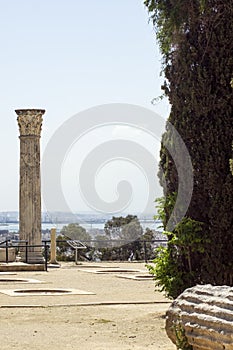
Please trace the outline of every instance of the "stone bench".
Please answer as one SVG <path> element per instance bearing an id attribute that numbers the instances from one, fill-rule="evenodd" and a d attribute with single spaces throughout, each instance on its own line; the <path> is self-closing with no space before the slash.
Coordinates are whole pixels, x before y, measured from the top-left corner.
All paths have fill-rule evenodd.
<path id="1" fill-rule="evenodd" d="M 178 298 L 174 300 L 167 312 L 166 319 L 166 331 L 168 336 L 174 344 L 182 343 L 182 339 L 185 343 L 185 336 L 187 339 L 186 347 L 195 350 L 233 350 L 233 288 L 226 286 L 198 285 L 196 286 L 185 290 Z"/>

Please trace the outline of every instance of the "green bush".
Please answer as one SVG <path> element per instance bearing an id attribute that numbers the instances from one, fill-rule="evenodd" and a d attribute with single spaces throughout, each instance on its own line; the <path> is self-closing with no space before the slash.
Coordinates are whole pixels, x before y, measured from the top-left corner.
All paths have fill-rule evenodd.
<path id="1" fill-rule="evenodd" d="M 156 286 L 160 287 L 160 290 L 165 292 L 168 298 L 175 298 L 185 290 L 185 289 L 194 285 L 198 282 L 201 283 L 201 271 L 195 268 L 196 262 L 204 251 L 206 243 L 208 243 L 208 239 L 202 234 L 202 223 L 196 221 L 186 217 L 184 217 L 182 221 L 176 225 L 174 231 L 172 232 L 165 231 L 164 234 L 168 235 L 168 242 L 167 247 L 161 247 L 156 250 L 156 256 L 153 261 L 153 265 L 147 265 L 148 270 L 154 277 Z M 165 213 L 161 206 L 166 205 L 164 199 L 159 199 L 159 216 L 161 219 Z"/>

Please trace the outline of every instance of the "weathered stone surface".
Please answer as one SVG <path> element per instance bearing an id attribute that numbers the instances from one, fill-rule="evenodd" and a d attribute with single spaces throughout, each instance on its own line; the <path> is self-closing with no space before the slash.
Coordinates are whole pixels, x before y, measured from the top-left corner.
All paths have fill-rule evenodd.
<path id="1" fill-rule="evenodd" d="M 167 312 L 166 325 L 167 336 L 176 344 L 176 335 L 175 330 L 178 324 L 184 329 L 189 344 L 193 346 L 193 350 L 221 350 L 219 349 L 233 350 L 233 288 L 226 286 L 198 285 L 194 287 L 187 289 L 176 299 L 174 301 Z"/>
<path id="2" fill-rule="evenodd" d="M 19 230 L 20 240 L 27 240 L 29 245 L 41 245 L 41 192 L 40 169 L 40 136 L 43 118 L 42 117 L 46 110 L 36 109 L 22 109 L 16 111 L 20 134 L 20 182 L 19 205 L 19 221 L 20 225 Z M 41 263 L 44 261 L 41 247 L 30 247 L 28 250 L 28 263 Z M 26 261 L 26 255 L 25 248 L 21 248 L 20 251 L 22 261 Z"/>
<path id="3" fill-rule="evenodd" d="M 17 120 L 18 122 L 21 137 L 22 136 L 27 136 L 31 135 L 40 136 L 43 118 L 42 117 L 45 112 L 45 110 L 37 109 L 20 109 L 15 111 L 18 116 Z"/>
<path id="4" fill-rule="evenodd" d="M 16 255 L 15 248 L 9 247 L 8 250 L 8 262 L 14 262 L 16 259 Z M 6 249 L 4 248 L 0 248 L 0 262 L 6 262 Z"/>

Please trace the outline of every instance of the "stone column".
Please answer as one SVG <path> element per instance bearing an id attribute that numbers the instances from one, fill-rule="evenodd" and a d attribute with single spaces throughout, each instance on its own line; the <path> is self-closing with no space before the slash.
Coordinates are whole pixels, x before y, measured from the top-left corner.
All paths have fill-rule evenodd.
<path id="1" fill-rule="evenodd" d="M 19 202 L 19 234 L 20 240 L 27 240 L 29 245 L 41 245 L 41 193 L 40 170 L 40 137 L 43 118 L 42 117 L 46 110 L 36 109 L 22 109 L 15 111 L 18 116 L 17 120 L 18 122 L 20 134 L 20 179 Z M 28 263 L 43 263 L 44 261 L 41 247 L 37 247 L 33 248 L 28 248 Z M 20 249 L 22 261 L 25 261 L 25 249 Z"/>
<path id="2" fill-rule="evenodd" d="M 50 251 L 50 264 L 59 265 L 56 259 L 56 228 L 52 228 L 50 232 L 50 235 L 51 239 L 50 237 L 51 242 Z"/>

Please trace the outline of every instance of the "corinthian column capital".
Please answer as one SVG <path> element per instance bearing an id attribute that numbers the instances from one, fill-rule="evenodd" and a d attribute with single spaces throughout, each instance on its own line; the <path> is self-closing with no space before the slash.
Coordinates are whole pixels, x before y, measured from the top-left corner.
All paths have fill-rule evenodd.
<path id="1" fill-rule="evenodd" d="M 20 136 L 29 136 L 31 135 L 36 136 L 40 136 L 43 119 L 42 117 L 45 112 L 45 110 L 41 109 L 18 109 L 20 110 L 15 110 L 15 111 L 18 116 L 17 120 L 19 126 Z"/>

